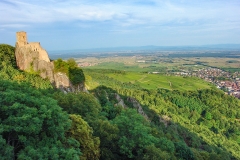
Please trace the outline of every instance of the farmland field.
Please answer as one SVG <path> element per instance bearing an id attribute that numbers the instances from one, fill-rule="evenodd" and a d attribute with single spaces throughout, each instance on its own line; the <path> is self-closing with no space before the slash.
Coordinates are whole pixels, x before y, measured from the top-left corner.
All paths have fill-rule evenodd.
<path id="1" fill-rule="evenodd" d="M 98 81 L 102 81 L 99 79 L 100 75 L 97 79 L 92 78 L 96 76 L 96 74 L 100 74 L 113 79 L 118 82 L 131 84 L 139 86 L 144 89 L 153 89 L 162 88 L 172 90 L 183 90 L 181 91 L 188 90 L 194 90 L 210 88 L 212 86 L 211 84 L 204 81 L 195 77 L 189 77 L 173 76 L 169 76 L 161 74 L 153 74 L 134 72 L 115 73 L 109 72 L 111 73 L 107 73 L 106 71 L 102 72 L 98 70 L 98 72 L 92 72 L 88 69 L 83 71 L 85 72 L 86 77 L 91 77 L 91 82 L 87 78 L 87 84 L 90 89 L 94 88 L 100 85 L 103 85 Z"/>
<path id="2" fill-rule="evenodd" d="M 240 58 L 238 57 L 233 58 L 225 57 L 197 57 L 198 55 L 195 57 L 161 57 L 157 55 L 149 56 L 142 56 L 136 55 L 138 56 L 114 56 L 95 58 L 97 57 L 90 57 L 75 59 L 80 64 L 87 63 L 90 65 L 84 67 L 94 69 L 112 69 L 129 71 L 144 72 L 160 72 L 165 73 L 170 71 L 190 70 L 194 70 L 201 69 L 205 67 L 214 67 L 219 68 L 230 71 L 233 70 L 240 71 Z"/>
<path id="3" fill-rule="evenodd" d="M 184 77 L 174 76 L 170 76 L 154 74 L 143 74 L 132 72 L 127 72 L 127 73 L 123 75 L 113 74 L 109 74 L 108 76 L 113 78 L 122 82 L 129 82 L 139 84 L 142 88 L 149 89 L 164 88 L 169 89 L 188 90 L 192 90 L 205 88 L 209 88 L 209 87 L 208 83 L 196 78 Z"/>
<path id="4" fill-rule="evenodd" d="M 91 57 L 75 58 L 81 68 L 83 68 L 85 74 L 87 78 L 87 84 L 89 88 L 94 88 L 104 83 L 107 85 L 108 78 L 112 79 L 108 81 L 116 82 L 116 84 L 111 84 L 114 85 L 122 83 L 129 86 L 134 85 L 140 87 L 144 89 L 152 89 L 163 88 L 171 90 L 195 90 L 214 87 L 213 85 L 201 79 L 191 76 L 182 76 L 186 73 L 191 73 L 196 72 L 201 69 L 210 67 L 217 68 L 227 71 L 233 72 L 240 71 L 240 59 L 237 52 L 232 56 L 227 52 L 211 53 L 205 52 L 188 52 L 190 53 L 173 52 L 137 54 L 123 55 L 111 54 L 103 56 L 95 57 Z"/>

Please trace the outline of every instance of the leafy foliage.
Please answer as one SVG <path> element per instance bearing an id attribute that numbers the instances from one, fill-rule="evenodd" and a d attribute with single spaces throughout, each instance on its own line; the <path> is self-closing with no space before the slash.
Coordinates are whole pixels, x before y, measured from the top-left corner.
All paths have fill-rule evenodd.
<path id="1" fill-rule="evenodd" d="M 94 137 L 92 136 L 93 132 L 93 130 L 87 123 L 87 122 L 82 119 L 80 115 L 71 114 L 70 117 L 70 118 L 72 121 L 72 125 L 70 129 L 66 132 L 67 137 L 72 137 L 78 141 L 81 144 L 80 147 L 82 154 L 80 157 L 81 160 L 87 160 L 89 159 L 94 160 L 99 159 L 100 155 L 100 151 L 99 144 L 100 146 L 100 141 L 98 137 Z"/>
<path id="2" fill-rule="evenodd" d="M 224 94 L 222 91 L 214 89 L 205 89 L 194 91 L 178 91 L 176 90 L 172 91 L 164 89 L 152 90 L 141 89 L 133 84 L 127 84 L 118 81 L 119 85 L 116 85 L 116 81 L 110 78 L 105 79 L 99 75 L 95 76 L 94 74 L 91 74 L 91 83 L 95 82 L 99 85 L 103 84 L 109 87 L 99 87 L 93 90 L 94 93 L 99 99 L 104 111 L 104 105 L 110 103 L 116 104 L 117 103 L 111 95 L 111 93 L 117 93 L 125 97 L 134 97 L 142 106 L 149 119 L 153 125 L 151 127 L 156 129 L 156 135 L 158 138 L 158 142 L 153 146 L 162 151 L 166 151 L 170 157 L 173 156 L 181 158 L 185 157 L 184 153 L 191 154 L 190 159 L 195 158 L 200 154 L 206 159 L 219 157 L 221 155 L 226 155 L 226 159 L 231 159 L 234 157 L 240 157 L 239 153 L 240 149 L 239 142 L 239 133 L 240 127 L 238 123 L 240 102 L 235 98 Z M 180 141 L 185 144 L 186 150 L 183 152 L 175 147 Z M 166 142 L 170 142 L 170 148 L 164 148 L 165 143 L 162 138 L 166 138 Z M 123 98 L 125 104 L 132 107 L 127 100 L 129 98 Z M 103 114 L 109 118 L 108 114 Z M 117 118 L 119 113 L 118 113 L 116 117 Z M 152 144 L 149 145 L 153 147 Z"/>
<path id="3" fill-rule="evenodd" d="M 130 109 L 126 109 L 128 110 L 125 110 L 118 116 L 112 121 L 112 123 L 117 125 L 120 131 L 119 133 L 119 137 L 117 141 L 120 153 L 124 155 L 129 158 L 135 158 L 140 157 L 144 155 L 143 152 L 146 147 L 152 144 L 157 141 L 157 140 L 158 139 L 151 135 L 151 128 L 147 125 L 147 121 L 140 115 L 134 110 Z"/>
<path id="4" fill-rule="evenodd" d="M 23 72 L 16 69 L 11 66 L 7 65 L 6 63 L 2 63 L 3 68 L 0 71 L 0 75 L 1 79 L 11 81 L 29 83 L 29 85 L 40 89 L 52 89 L 53 87 L 50 82 L 50 81 L 46 79 L 42 79 L 39 75 L 27 73 L 28 72 Z"/>
<path id="5" fill-rule="evenodd" d="M 77 67 L 73 68 L 69 68 L 69 78 L 73 85 L 76 85 L 85 81 L 85 79 L 82 69 L 81 69 Z"/>
<path id="6" fill-rule="evenodd" d="M 83 73 L 82 69 L 78 68 L 76 63 L 74 59 L 70 59 L 66 61 L 68 62 L 61 60 L 63 59 L 58 59 L 54 61 L 54 72 L 61 72 L 66 74 L 69 78 L 73 85 L 76 85 L 85 81 L 85 77 Z"/>
<path id="7" fill-rule="evenodd" d="M 15 47 L 5 44 L 0 44 L 0 68 L 1 70 L 3 66 L 1 65 L 3 65 L 2 62 L 6 63 L 8 65 L 13 66 L 11 67 L 16 68 L 15 52 Z"/>
<path id="8" fill-rule="evenodd" d="M 24 82 L 28 83 L 32 86 L 42 89 L 49 89 L 53 88 L 50 82 L 47 80 L 42 79 L 39 75 L 35 74 L 32 74 L 25 72 L 20 71 L 16 69 L 16 63 L 15 54 L 14 52 L 15 48 L 9 45 L 1 44 L 0 47 L 0 75 L 1 79 L 12 81 L 20 82 Z"/>
<path id="9" fill-rule="evenodd" d="M 70 114 L 77 114 L 82 116 L 85 120 L 90 118 L 93 117 L 97 117 L 101 108 L 101 107 L 97 100 L 91 94 L 83 93 L 85 92 L 75 93 L 71 93 L 65 94 L 61 92 L 55 92 L 53 96 L 58 102 L 59 106 L 60 106 L 66 111 Z"/>
<path id="10" fill-rule="evenodd" d="M 65 75 L 69 75 L 69 68 L 68 63 L 59 58 L 60 59 L 55 60 L 54 63 L 54 72 L 61 72 L 67 74 Z"/>
<path id="11" fill-rule="evenodd" d="M 124 71 L 107 70 L 93 71 L 87 76 L 88 84 L 97 87 L 89 93 L 65 93 L 53 90 L 50 82 L 38 76 L 20 71 L 14 68 L 14 57 L 5 55 L 12 55 L 11 47 L 7 46 L 7 54 L 0 54 L 3 61 L 0 66 L 0 146 L 0 153 L 1 159 L 98 159 L 106 160 L 117 159 L 186 159 L 202 160 L 219 159 L 233 160 L 240 158 L 240 127 L 239 123 L 240 115 L 240 101 L 233 97 L 226 95 L 221 91 L 215 89 L 183 90 L 173 90 L 161 89 L 149 90 L 136 83 L 123 82 L 102 74 L 103 72 L 120 76 L 119 79 L 123 79 L 129 74 Z M 77 84 L 85 79 L 81 69 L 77 68 L 76 62 L 72 59 L 65 61 L 60 59 L 54 62 L 56 71 L 64 72 L 69 76 L 73 84 Z M 141 106 L 141 110 L 133 104 L 133 99 Z"/>
<path id="12" fill-rule="evenodd" d="M 192 152 L 187 146 L 184 142 L 179 142 L 175 143 L 176 150 L 178 154 L 177 153 L 178 157 L 179 157 L 183 159 L 190 160 L 194 160 L 194 156 Z"/>
<path id="13" fill-rule="evenodd" d="M 44 95 L 39 91 L 26 85 L 22 84 L 13 83 L 1 80 L 0 81 L 0 97 L 1 127 L 2 129 L 0 133 L 2 137 L 0 142 L 6 146 L 4 152 L 0 152 L 4 154 L 3 157 L 16 157 L 20 159 L 27 157 L 30 159 L 75 159 L 80 155 L 80 150 L 76 149 L 72 144 L 71 147 L 67 147 L 63 144 L 68 140 L 64 136 L 65 131 L 69 128 L 71 123 L 68 118 L 68 115 L 64 112 L 62 112 L 61 108 L 57 105 L 56 101 Z"/>

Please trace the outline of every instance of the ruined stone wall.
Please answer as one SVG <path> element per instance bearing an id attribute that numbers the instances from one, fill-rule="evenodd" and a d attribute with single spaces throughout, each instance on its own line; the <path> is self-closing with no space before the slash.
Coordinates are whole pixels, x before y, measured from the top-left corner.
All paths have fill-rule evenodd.
<path id="1" fill-rule="evenodd" d="M 46 51 L 46 50 L 41 47 L 40 42 L 31 42 L 26 45 L 27 48 L 31 48 L 32 51 L 37 51 L 39 53 L 38 56 L 39 60 L 43 60 L 47 62 L 50 62 L 50 60 Z"/>
<path id="2" fill-rule="evenodd" d="M 17 32 L 17 40 L 16 45 L 15 54 L 17 65 L 21 70 L 28 71 L 33 71 L 31 70 L 38 72 L 41 77 L 44 78 L 48 78 L 52 84 L 56 86 L 58 88 L 60 88 L 68 92 L 71 91 L 84 90 L 84 84 L 80 84 L 76 86 L 73 86 L 70 81 L 68 77 L 63 73 L 54 73 L 54 65 L 52 61 L 51 63 L 47 53 L 46 50 L 41 47 L 40 42 L 32 42 L 28 43 L 27 40 L 27 36 L 26 32 Z"/>

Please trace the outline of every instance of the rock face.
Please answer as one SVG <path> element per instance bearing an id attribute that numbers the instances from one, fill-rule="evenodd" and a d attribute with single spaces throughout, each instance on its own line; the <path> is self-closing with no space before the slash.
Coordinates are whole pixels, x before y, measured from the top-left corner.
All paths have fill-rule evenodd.
<path id="1" fill-rule="evenodd" d="M 129 97 L 127 100 L 132 103 L 135 108 L 137 109 L 138 113 L 142 115 L 145 119 L 149 121 L 149 119 L 147 115 L 143 110 L 141 105 L 135 98 Z"/>
<path id="2" fill-rule="evenodd" d="M 16 42 L 16 46 L 15 53 L 17 65 L 21 70 L 28 71 L 33 71 L 38 72 L 41 77 L 44 78 L 48 78 L 52 84 L 56 86 L 56 87 L 68 92 L 82 91 L 85 90 L 84 83 L 79 85 L 73 86 L 70 81 L 66 74 L 58 72 L 59 73 L 54 73 L 54 66 L 53 62 L 51 62 L 47 53 L 46 50 L 41 47 L 40 42 L 32 42 L 28 43 L 27 40 L 27 33 L 22 31 L 23 32 L 17 32 L 16 35 L 17 40 Z"/>
<path id="3" fill-rule="evenodd" d="M 122 106 L 123 108 L 127 108 L 127 107 L 124 102 L 124 100 L 118 95 L 120 94 L 115 93 L 115 97 L 118 102 L 116 105 Z"/>

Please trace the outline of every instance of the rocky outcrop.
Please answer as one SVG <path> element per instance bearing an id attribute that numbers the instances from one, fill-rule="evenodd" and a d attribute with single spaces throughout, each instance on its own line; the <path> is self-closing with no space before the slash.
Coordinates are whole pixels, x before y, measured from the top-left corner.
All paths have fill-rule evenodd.
<path id="1" fill-rule="evenodd" d="M 135 108 L 137 109 L 138 113 L 142 115 L 145 119 L 149 121 L 149 119 L 147 115 L 143 110 L 142 107 L 138 101 L 134 98 L 129 97 L 127 100 L 132 103 Z"/>
<path id="2" fill-rule="evenodd" d="M 124 101 L 120 96 L 119 94 L 115 93 L 115 97 L 118 102 L 118 103 L 115 105 L 120 106 L 124 108 L 128 108 L 127 107 L 124 102 Z"/>
<path id="3" fill-rule="evenodd" d="M 47 62 L 43 60 L 34 60 L 33 63 L 33 69 L 34 71 L 38 71 L 40 76 L 45 79 L 46 78 L 48 78 L 52 83 L 56 82 L 56 80 L 54 76 L 54 66 L 53 62 Z"/>
<path id="4" fill-rule="evenodd" d="M 77 85 L 72 85 L 72 84 L 69 80 L 66 74 L 59 72 L 54 74 L 55 86 L 60 89 L 67 92 L 76 92 L 81 91 L 88 92 L 86 88 L 85 87 L 84 83 L 80 83 Z"/>
<path id="5" fill-rule="evenodd" d="M 54 73 L 55 85 L 57 88 L 63 88 L 65 86 L 71 86 L 71 85 L 70 81 L 69 81 L 67 76 L 64 74 L 60 72 L 59 72 L 55 74 Z"/>
<path id="6" fill-rule="evenodd" d="M 57 72 L 59 73 L 54 73 L 54 66 L 53 62 L 51 62 L 47 53 L 41 46 L 39 42 L 32 42 L 28 43 L 27 40 L 27 36 L 26 32 L 17 32 L 16 37 L 17 35 L 15 54 L 17 65 L 21 70 L 33 72 L 37 72 L 41 77 L 45 79 L 49 79 L 52 84 L 58 88 L 59 88 L 67 92 L 85 91 L 84 83 L 83 83 L 76 85 L 72 85 L 67 75 L 63 73 Z"/>

